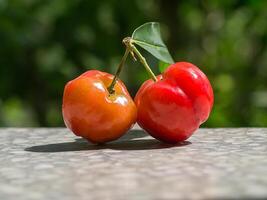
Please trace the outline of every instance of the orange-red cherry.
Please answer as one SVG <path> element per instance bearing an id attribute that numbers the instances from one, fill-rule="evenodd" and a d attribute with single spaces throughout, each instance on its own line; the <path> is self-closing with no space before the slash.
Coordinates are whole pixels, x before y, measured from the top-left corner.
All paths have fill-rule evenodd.
<path id="1" fill-rule="evenodd" d="M 64 90 L 62 111 L 65 124 L 75 135 L 82 137 L 93 143 L 105 143 L 117 139 L 129 130 L 136 121 L 137 114 L 136 107 L 124 84 L 120 80 L 115 84 L 114 91 L 111 95 L 107 89 L 114 77 L 113 75 L 96 70 L 89 70 L 73 80 L 67 83 Z"/>

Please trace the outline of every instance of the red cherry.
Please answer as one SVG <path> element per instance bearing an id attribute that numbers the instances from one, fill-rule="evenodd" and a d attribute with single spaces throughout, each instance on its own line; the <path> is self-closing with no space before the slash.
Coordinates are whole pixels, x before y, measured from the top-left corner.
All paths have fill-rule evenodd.
<path id="1" fill-rule="evenodd" d="M 193 64 L 186 62 L 177 62 L 177 63 L 170 65 L 162 75 L 157 76 L 158 81 L 155 82 L 150 79 L 143 83 L 135 98 L 135 102 L 137 107 L 137 123 L 152 136 L 164 142 L 171 143 L 175 143 L 183 141 L 189 138 L 199 126 L 207 120 L 211 111 L 213 104 L 213 91 L 208 79 L 202 71 Z"/>

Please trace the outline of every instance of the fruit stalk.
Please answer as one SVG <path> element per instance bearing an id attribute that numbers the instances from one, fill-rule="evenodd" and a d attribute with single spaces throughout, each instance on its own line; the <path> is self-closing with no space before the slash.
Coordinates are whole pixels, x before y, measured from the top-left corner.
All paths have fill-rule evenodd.
<path id="1" fill-rule="evenodd" d="M 145 68 L 147 72 L 152 79 L 152 81 L 153 79 L 156 83 L 157 79 L 155 75 L 147 63 L 146 60 L 141 54 L 138 50 L 134 45 L 134 41 L 131 37 L 127 37 L 123 39 L 123 42 L 126 46 L 126 50 L 127 48 L 132 55 L 134 59 L 135 60 L 136 60 L 134 56 L 134 55 L 138 55 L 137 56 L 139 59 L 141 63 Z"/>
<path id="2" fill-rule="evenodd" d="M 116 72 L 114 77 L 110 85 L 107 89 L 108 89 L 109 94 L 113 94 L 115 92 L 114 87 L 117 81 L 123 67 L 125 63 L 129 53 L 130 52 L 128 48 L 126 48 L 125 52 L 119 65 Z"/>
<path id="3" fill-rule="evenodd" d="M 137 56 L 139 59 L 141 63 L 145 68 L 147 72 L 150 76 L 152 79 L 152 80 L 156 82 L 157 80 L 156 76 L 155 75 L 147 63 L 146 60 L 141 54 L 136 47 L 132 44 L 130 44 L 131 48 L 135 55 L 137 55 Z"/>

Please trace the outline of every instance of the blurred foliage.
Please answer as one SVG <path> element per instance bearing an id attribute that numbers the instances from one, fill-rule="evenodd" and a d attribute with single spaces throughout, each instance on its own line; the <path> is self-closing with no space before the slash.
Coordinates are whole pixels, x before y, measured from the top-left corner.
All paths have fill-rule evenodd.
<path id="1" fill-rule="evenodd" d="M 98 69 L 113 73 L 120 60 L 124 50 L 121 40 L 125 37 L 130 35 L 135 28 L 148 21 L 159 21 L 162 25 L 162 31 L 167 45 L 176 61 L 190 61 L 200 67 L 208 76 L 213 86 L 215 94 L 215 103 L 213 111 L 209 119 L 204 126 L 213 127 L 240 126 L 267 126 L 267 120 L 267 5 L 267 1 L 261 0 L 204 0 L 200 1 L 190 0 L 131 0 L 119 1 L 111 0 L 91 1 L 79 0 L 0 0 L 0 126 L 63 126 L 63 121 L 61 115 L 61 103 L 64 84 L 88 69 Z M 133 97 L 142 82 L 148 78 L 147 74 L 141 65 L 135 64 L 129 59 L 121 77 L 128 87 Z M 153 69 L 158 73 L 157 60 L 145 53 Z"/>

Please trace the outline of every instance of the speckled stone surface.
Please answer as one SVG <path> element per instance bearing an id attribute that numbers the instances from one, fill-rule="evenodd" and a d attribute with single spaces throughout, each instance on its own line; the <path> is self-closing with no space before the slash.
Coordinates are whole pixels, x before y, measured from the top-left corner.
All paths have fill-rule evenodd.
<path id="1" fill-rule="evenodd" d="M 66 129 L 61 128 L 55 129 L 9 128 L 0 130 L 0 200 L 23 199 L 27 200 L 36 199 L 40 200 L 55 199 L 171 199 L 204 199 L 267 198 L 267 129 L 261 128 L 217 129 L 200 129 L 186 142 L 174 146 L 163 144 L 148 136 L 142 131 L 135 128 L 118 141 L 102 146 L 96 146 L 88 143 L 84 140 L 76 137 Z"/>

